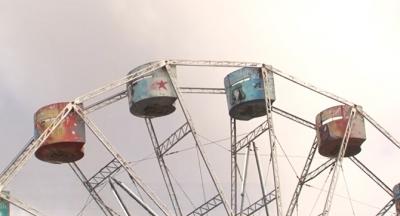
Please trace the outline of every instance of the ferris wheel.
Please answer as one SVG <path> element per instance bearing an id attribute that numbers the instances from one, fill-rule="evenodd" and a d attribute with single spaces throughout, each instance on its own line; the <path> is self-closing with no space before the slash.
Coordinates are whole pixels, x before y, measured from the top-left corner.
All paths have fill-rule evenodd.
<path id="1" fill-rule="evenodd" d="M 120 215 L 138 215 L 128 202 L 133 201 L 144 215 L 230 215 L 269 215 L 286 216 L 299 215 L 300 204 L 309 201 L 301 199 L 305 187 L 328 172 L 324 184 L 328 186 L 325 192 L 318 195 L 321 203 L 311 215 L 329 216 L 334 199 L 337 183 L 344 166 L 343 160 L 349 161 L 365 174 L 365 179 L 370 179 L 387 194 L 387 204 L 371 215 L 388 215 L 389 210 L 396 204 L 396 214 L 400 215 L 400 184 L 392 189 L 358 158 L 363 143 L 367 143 L 368 134 L 365 128 L 367 124 L 396 147 L 400 149 L 400 143 L 358 105 L 331 93 L 327 92 L 263 63 L 223 61 L 162 60 L 145 64 L 134 69 L 124 77 L 76 98 L 72 101 L 50 104 L 39 109 L 35 114 L 35 133 L 22 150 L 0 175 L 1 198 L 33 215 L 45 215 L 7 192 L 7 186 L 33 155 L 45 162 L 57 164 L 68 164 L 103 214 L 107 216 Z M 133 163 L 121 153 L 89 115 L 126 98 L 128 99 L 130 113 L 135 117 L 143 119 L 154 151 L 154 160 L 157 164 L 159 170 L 147 170 L 151 174 L 157 172 L 162 178 L 162 183 L 156 191 L 142 177 L 137 171 Z M 225 151 L 224 155 L 210 155 L 203 140 L 207 140 L 199 131 L 186 100 L 192 94 L 207 95 L 223 95 L 224 101 L 228 106 L 229 116 L 228 148 L 221 146 Z M 287 177 L 282 174 L 281 159 L 287 159 L 291 167 L 295 170 L 280 138 L 282 127 L 275 127 L 276 118 L 284 119 L 312 132 L 314 137 L 309 141 L 309 152 L 305 159 L 300 175 L 296 175 L 294 188 L 288 188 L 281 179 Z M 279 91 L 275 89 L 277 76 L 290 84 L 321 96 L 337 104 L 316 113 L 315 123 L 281 108 L 275 105 L 279 98 Z M 224 68 L 230 71 L 225 75 L 223 87 L 184 87 L 180 85 L 178 73 L 184 67 L 199 68 Z M 113 158 L 109 162 L 100 165 L 94 175 L 89 176 L 80 166 L 78 161 L 85 157 L 84 148 L 87 134 L 86 127 Z M 110 188 L 118 205 L 112 204 L 99 191 L 106 186 Z M 185 168 L 183 181 L 174 175 L 176 169 L 181 169 Z M 218 130 L 218 125 L 208 118 L 208 127 Z M 314 162 L 318 152 L 323 163 Z M 179 161 L 172 161 L 171 156 L 180 155 Z M 184 182 L 191 182 L 196 186 L 183 186 Z M 291 196 L 281 195 L 289 189 Z M 162 123 L 158 120 L 175 116 Z M 219 163 L 229 164 L 228 170 Z M 208 140 L 210 144 L 218 144 L 217 141 Z M 189 148 L 182 143 L 192 143 Z M 119 177 L 121 173 L 126 174 L 126 178 Z M 258 124 L 248 124 L 255 120 Z M 208 104 L 199 104 L 200 107 Z"/>

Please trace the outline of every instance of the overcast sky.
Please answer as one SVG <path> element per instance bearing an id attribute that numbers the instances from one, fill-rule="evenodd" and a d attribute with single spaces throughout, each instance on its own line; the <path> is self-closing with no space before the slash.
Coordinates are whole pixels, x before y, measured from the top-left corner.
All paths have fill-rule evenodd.
<path id="1" fill-rule="evenodd" d="M 100 0 L 68 1 L 63 0 L 13 1 L 0 0 L 0 104 L 2 141 L 0 155 L 0 167 L 5 168 L 33 134 L 33 113 L 40 107 L 54 102 L 69 101 L 82 94 L 124 76 L 133 68 L 150 61 L 164 59 L 195 59 L 228 60 L 263 62 L 358 104 L 397 138 L 400 103 L 398 99 L 400 65 L 400 2 L 395 0 L 351 0 L 325 1 L 309 0 L 297 1 L 239 0 L 201 1 L 130 1 L 126 0 L 104 1 Z M 39 209 L 47 215 L 67 216 L 77 214 L 83 206 L 88 194 L 68 166 L 47 164 L 33 157 L 7 188 L 14 195 Z M 124 100 L 91 115 L 105 133 L 129 161 L 137 161 L 153 152 L 143 120 L 129 115 L 128 102 Z M 353 215 L 344 181 L 346 179 L 356 215 L 375 215 L 391 198 L 349 162 L 345 160 L 331 215 Z M 229 137 L 229 118 L 224 95 L 202 96 L 186 95 L 185 99 L 204 143 Z M 367 124 L 367 139 L 359 158 L 390 187 L 400 181 L 396 167 L 400 151 Z M 312 122 L 318 112 L 336 103 L 304 90 L 276 77 L 277 105 Z M 313 139 L 314 132 L 277 117 L 276 128 L 278 139 L 294 165 L 296 172 L 300 174 Z M 169 159 L 170 167 L 187 191 L 191 192 L 196 206 L 202 203 L 197 167 L 196 152 L 177 154 Z M 183 68 L 181 73 L 178 69 L 179 83 L 183 86 L 223 87 L 223 78 L 231 69 L 195 68 Z M 219 146 L 229 147 L 229 139 L 215 145 L 207 145 L 207 153 L 229 197 L 229 153 Z M 80 162 L 89 177 L 112 159 L 88 132 L 85 158 Z M 314 211 L 311 209 L 327 176 L 323 176 L 308 188 L 300 198 L 299 215 L 317 215 L 322 211 L 324 192 Z M 155 160 L 137 164 L 138 173 L 169 204 Z M 286 210 L 296 183 L 296 178 L 284 157 L 279 157 L 283 193 L 283 203 Z M 178 111 L 173 115 L 157 120 L 155 124 L 161 140 L 182 124 L 184 120 Z M 240 131 L 250 131 L 263 118 L 245 123 L 241 122 Z M 118 207 L 108 187 L 101 193 L 114 208 Z M 96 205 L 91 204 L 82 215 L 100 215 Z M 269 150 L 265 137 L 257 143 L 266 156 Z M 181 193 L 181 197 L 188 213 L 192 206 Z M 251 170 L 252 182 L 257 185 L 255 166 Z M 314 163 L 322 163 L 325 159 L 319 156 Z M 26 215 L 13 208 L 14 215 Z M 139 209 L 133 202 L 129 201 L 132 208 Z M 267 168 L 268 157 L 263 157 Z M 136 210 L 139 216 L 145 213 Z M 280 149 L 277 154 L 284 155 Z M 187 144 L 194 143 L 188 139 Z"/>

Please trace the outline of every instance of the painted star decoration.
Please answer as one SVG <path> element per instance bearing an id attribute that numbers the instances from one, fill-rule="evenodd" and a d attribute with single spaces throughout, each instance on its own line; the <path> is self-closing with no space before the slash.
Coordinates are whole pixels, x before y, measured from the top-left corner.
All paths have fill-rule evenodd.
<path id="1" fill-rule="evenodd" d="M 158 82 L 155 83 L 158 85 L 158 90 L 164 89 L 167 90 L 166 86 L 167 82 L 162 80 Z"/>

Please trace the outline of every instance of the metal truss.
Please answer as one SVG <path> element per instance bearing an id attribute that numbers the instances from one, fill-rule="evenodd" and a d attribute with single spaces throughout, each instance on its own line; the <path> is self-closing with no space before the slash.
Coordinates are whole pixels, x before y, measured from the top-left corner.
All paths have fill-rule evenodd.
<path id="1" fill-rule="evenodd" d="M 369 169 L 359 160 L 355 157 L 354 156 L 350 157 L 350 160 L 358 167 L 369 177 L 379 186 L 387 193 L 391 196 L 393 196 L 393 191 L 380 179 Z"/>
<path id="2" fill-rule="evenodd" d="M 309 173 L 310 168 L 316 152 L 316 150 L 318 146 L 317 138 L 315 138 L 309 153 L 304 167 L 292 198 L 288 208 L 286 216 L 292 216 L 293 213 L 296 206 L 297 206 L 299 197 L 303 186 L 306 179 Z"/>
<path id="3" fill-rule="evenodd" d="M 193 122 L 187 109 L 184 104 L 183 95 L 182 97 L 181 93 L 178 88 L 177 82 L 175 77 L 173 76 L 169 76 L 171 80 L 172 84 L 172 86 L 174 89 L 177 95 L 178 100 L 184 116 L 186 119 L 189 126 L 198 151 L 199 151 L 200 155 L 209 174 L 214 185 L 216 190 L 217 190 L 223 205 L 225 209 L 227 214 L 233 216 L 232 210 L 231 209 L 226 199 L 225 198 L 222 187 L 214 172 L 211 167 L 211 164 L 206 157 L 205 152 L 202 145 L 200 145 L 200 141 L 196 132 Z M 171 70 L 172 69 L 170 65 L 167 65 L 166 68 L 169 74 L 169 75 L 172 73 Z"/>
<path id="4" fill-rule="evenodd" d="M 215 208 L 223 203 L 223 202 L 219 194 L 217 194 L 205 203 L 200 206 L 188 214 L 186 215 L 189 216 L 201 216 L 206 214 Z"/>
<path id="5" fill-rule="evenodd" d="M 237 146 L 236 142 L 237 138 L 236 129 L 236 121 L 234 118 L 230 118 L 230 129 L 231 137 L 230 135 L 231 145 L 231 195 L 231 207 L 234 213 L 238 212 L 237 211 L 237 176 L 238 172 L 237 159 Z"/>
<path id="6" fill-rule="evenodd" d="M 190 126 L 187 121 L 185 124 L 184 124 L 179 128 L 163 142 L 157 147 L 157 149 L 159 152 L 160 156 L 162 156 L 164 155 L 174 146 L 188 134 L 192 131 L 191 130 Z"/>
<path id="7" fill-rule="evenodd" d="M 165 184 L 173 207 L 176 215 L 178 216 L 182 216 L 182 212 L 172 183 L 171 178 L 169 174 L 168 169 L 165 162 L 163 157 L 160 151 L 160 145 L 157 139 L 157 138 L 152 122 L 150 118 L 145 118 L 146 125 L 148 129 L 152 144 L 154 148 L 163 178 Z M 179 139 L 174 139 L 177 140 Z"/>
<path id="8" fill-rule="evenodd" d="M 166 65 L 166 61 L 161 61 L 153 62 L 148 65 L 145 67 L 135 71 L 133 71 L 126 76 L 121 79 L 117 80 L 99 88 L 85 94 L 76 98 L 74 101 L 77 104 L 79 104 L 94 98 L 104 93 L 112 90 L 116 88 L 124 85 L 128 83 L 129 82 L 134 82 L 134 81 L 146 76 L 151 73 L 151 72 L 160 68 Z"/>
<path id="9" fill-rule="evenodd" d="M 392 207 L 395 203 L 394 199 L 391 199 L 376 215 L 377 216 L 384 216 Z"/>
<path id="10" fill-rule="evenodd" d="M 321 95 L 346 105 L 353 106 L 352 115 L 354 115 L 354 109 L 359 113 L 391 142 L 398 148 L 400 148 L 400 143 L 376 121 L 364 111 L 349 101 L 311 85 L 268 65 L 262 63 L 227 61 L 203 61 L 181 60 L 161 60 L 146 65 L 146 66 L 136 70 L 124 77 L 76 98 L 75 100 L 67 105 L 53 121 L 47 129 L 35 140 L 31 139 L 22 150 L 3 171 L 0 175 L 0 191 L 2 191 L 16 174 L 21 169 L 55 129 L 66 117 L 72 111 L 76 111 L 84 119 L 86 123 L 96 136 L 114 157 L 115 162 L 119 163 L 121 167 L 125 169 L 133 180 L 150 198 L 165 215 L 170 215 L 168 210 L 140 179 L 124 159 L 115 150 L 100 131 L 85 115 L 112 104 L 126 97 L 127 94 L 125 89 L 120 91 L 115 94 L 99 100 L 95 100 L 99 96 L 123 86 L 130 82 L 134 82 L 152 73 L 153 71 L 163 67 L 168 68 L 178 66 L 230 67 L 250 67 L 261 68 L 263 74 L 271 72 L 287 80 Z M 224 197 L 222 189 L 207 160 L 202 146 L 201 146 L 188 111 L 183 104 L 183 100 L 181 93 L 222 94 L 226 91 L 221 88 L 202 88 L 178 87 L 175 78 L 171 78 L 173 86 L 178 96 L 178 100 L 185 116 L 187 120 L 186 127 L 176 132 L 175 137 L 166 142 L 164 154 L 186 135 L 191 132 L 195 140 L 197 147 L 220 197 L 223 204 L 228 215 L 234 215 Z M 267 114 L 267 121 L 261 131 L 254 131 L 254 134 L 249 136 L 247 141 L 243 140 L 231 143 L 237 144 L 234 149 L 236 154 L 240 149 L 248 146 L 250 142 L 268 129 L 270 136 L 271 154 L 274 176 L 278 216 L 280 216 L 281 203 L 280 199 L 279 176 L 276 158 L 276 151 L 274 134 L 272 120 L 272 112 L 292 120 L 307 127 L 315 129 L 315 125 L 308 121 L 273 106 L 269 100 L 266 100 Z M 348 134 L 346 134 L 334 167 L 334 176 L 332 180 L 324 210 L 322 214 L 327 216 L 332 200 L 332 196 L 336 183 L 337 176 L 336 171 L 340 165 L 347 144 Z M 300 181 L 310 180 L 312 173 L 319 174 L 315 170 L 308 175 L 310 165 L 315 153 L 316 146 L 313 145 L 302 174 Z M 363 165 L 357 162 L 355 158 L 349 158 L 366 173 L 373 180 L 388 193 L 390 189 L 369 170 Z M 292 215 L 295 206 L 303 183 L 297 187 L 288 211 L 287 216 Z M 104 179 L 99 178 L 100 183 L 94 181 L 86 182 L 91 188 L 96 187 L 103 181 L 111 176 L 113 171 L 117 171 L 114 166 L 108 176 L 105 172 L 102 172 Z M 14 200 L 9 201 L 22 209 L 24 205 Z M 94 101 L 83 109 L 78 106 L 89 101 Z M 387 206 L 393 206 L 390 201 Z"/>
<path id="11" fill-rule="evenodd" d="M 85 114 L 93 112 L 107 106 L 119 101 L 127 97 L 127 91 L 125 88 L 124 90 L 98 101 L 95 102 L 89 105 L 84 108 L 85 112 Z M 205 88 L 197 87 L 199 88 L 183 87 L 179 87 L 179 90 L 183 93 L 204 94 L 225 94 L 225 89 L 221 88 Z"/>
<path id="12" fill-rule="evenodd" d="M 298 123 L 303 125 L 309 128 L 314 129 L 315 129 L 315 124 L 297 116 L 289 113 L 285 111 L 274 106 L 273 105 L 272 110 L 273 112 L 277 114 L 287 118 Z"/>
<path id="13" fill-rule="evenodd" d="M 335 159 L 330 159 L 318 167 L 314 170 L 310 172 L 302 182 L 303 184 L 313 179 L 324 171 L 336 163 Z"/>
<path id="14" fill-rule="evenodd" d="M 3 189 L 15 175 L 26 163 L 30 159 L 34 153 L 44 142 L 50 135 L 55 129 L 66 117 L 72 110 L 74 106 L 71 102 L 65 106 L 65 107 L 57 116 L 52 122 L 47 129 L 45 129 L 43 133 L 35 140 L 31 139 L 25 147 L 0 175 L 0 191 L 4 190 Z"/>
<path id="15" fill-rule="evenodd" d="M 272 167 L 274 183 L 275 193 L 276 198 L 275 203 L 276 201 L 276 206 L 277 216 L 281 216 L 283 214 L 282 211 L 282 206 L 280 186 L 279 170 L 278 166 L 277 155 L 277 146 L 276 144 L 277 142 L 274 130 L 272 114 L 272 102 L 270 96 L 267 91 L 267 88 L 264 88 L 265 103 L 266 107 L 267 123 L 269 127 L 268 134 L 269 132 L 269 140 L 271 156 Z M 271 73 L 268 69 L 268 68 L 263 66 L 261 69 L 263 77 L 264 82 L 264 86 L 269 86 L 268 80 L 267 77 L 267 73 Z"/>
<path id="16" fill-rule="evenodd" d="M 106 138 L 105 136 L 89 118 L 85 115 L 83 110 L 79 107 L 75 105 L 75 110 L 80 116 L 84 121 L 89 128 L 98 139 L 104 146 L 114 157 L 122 166 L 125 170 L 139 187 L 140 187 L 155 205 L 166 215 L 172 215 L 167 208 L 161 201 L 150 189 L 138 176 L 128 164 L 128 160 L 127 162 L 114 148 L 111 144 Z"/>
<path id="17" fill-rule="evenodd" d="M 264 181 L 262 175 L 260 162 L 259 161 L 258 150 L 256 145 L 255 142 L 252 142 L 253 146 L 254 153 L 256 161 L 257 169 L 259 177 L 260 184 L 262 195 L 262 199 L 263 205 L 265 208 L 266 216 L 270 216 L 269 215 L 268 207 L 267 206 L 269 202 L 268 202 L 267 198 L 268 194 L 266 194 L 266 191 L 264 185 Z M 261 205 L 256 205 L 259 206 Z"/>
<path id="18" fill-rule="evenodd" d="M 183 93 L 200 94 L 225 94 L 225 89 L 223 88 L 210 88 L 194 87 L 196 88 L 190 87 L 179 87 L 179 90 Z"/>
<path id="19" fill-rule="evenodd" d="M 244 137 L 237 142 L 235 148 L 235 153 L 239 152 L 240 150 L 250 145 L 252 141 L 253 141 L 262 134 L 270 128 L 267 120 L 266 120 L 254 129 L 251 131 Z"/>
<path id="20" fill-rule="evenodd" d="M 356 108 L 352 107 L 349 117 L 349 118 L 341 145 L 333 169 L 332 179 L 331 182 L 328 192 L 327 198 L 325 204 L 324 209 L 321 215 L 324 216 L 328 216 L 329 214 L 333 199 L 334 191 L 337 184 L 338 177 L 339 173 L 339 168 L 342 164 L 342 161 L 345 154 L 353 125 L 353 121 L 357 112 Z"/>
<path id="21" fill-rule="evenodd" d="M 69 163 L 69 165 L 79 179 L 87 190 L 93 199 L 97 204 L 105 215 L 107 216 L 111 216 L 118 215 L 118 214 L 104 203 L 104 202 L 96 191 L 91 185 L 82 171 L 76 163 Z"/>
<path id="22" fill-rule="evenodd" d="M 31 207 L 25 203 L 17 199 L 16 198 L 2 192 L 0 194 L 0 198 L 5 200 L 19 208 L 32 215 L 37 216 L 43 216 L 45 215 L 41 213 L 37 210 Z"/>
<path id="23" fill-rule="evenodd" d="M 120 162 L 115 158 L 114 158 L 107 164 L 102 168 L 88 180 L 87 179 L 87 183 L 91 186 L 92 190 L 96 189 L 99 185 L 101 185 L 104 181 L 108 179 L 115 173 L 122 168 L 122 166 Z"/>
<path id="24" fill-rule="evenodd" d="M 400 149 L 400 142 L 397 140 L 387 131 L 376 121 L 363 110 L 358 107 L 356 107 L 358 112 L 366 119 L 379 131 L 387 138 L 398 148 Z"/>
<path id="25" fill-rule="evenodd" d="M 252 215 L 262 208 L 270 203 L 276 199 L 275 192 L 276 191 L 272 191 L 264 196 L 260 199 L 255 202 L 236 215 L 241 216 L 241 215 L 245 215 L 247 216 Z"/>
<path id="26" fill-rule="evenodd" d="M 85 114 L 95 111 L 104 107 L 108 105 L 112 104 L 125 98 L 126 96 L 127 98 L 127 91 L 125 90 L 122 91 L 117 93 L 104 99 L 94 103 L 84 108 L 85 112 Z"/>

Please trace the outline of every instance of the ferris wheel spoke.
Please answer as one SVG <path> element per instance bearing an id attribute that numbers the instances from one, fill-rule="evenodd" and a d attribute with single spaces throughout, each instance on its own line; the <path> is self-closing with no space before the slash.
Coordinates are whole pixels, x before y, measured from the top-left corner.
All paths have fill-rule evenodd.
<path id="1" fill-rule="evenodd" d="M 317 138 L 315 138 L 309 153 L 304 167 L 295 190 L 288 208 L 286 216 L 291 216 L 293 213 L 296 206 L 297 206 L 299 197 L 303 187 L 304 183 L 307 178 L 308 174 L 309 176 L 309 171 L 311 167 L 311 164 L 314 158 L 316 151 L 318 145 Z"/>
<path id="2" fill-rule="evenodd" d="M 37 216 L 43 216 L 45 215 L 41 213 L 37 210 L 33 208 L 24 202 L 3 192 L 0 193 L 0 198 L 6 200 L 10 203 L 14 205 L 24 211 L 32 215 Z"/>
<path id="3" fill-rule="evenodd" d="M 179 91 L 176 79 L 174 76 L 171 76 L 172 72 L 172 66 L 169 64 L 167 64 L 166 67 L 167 70 L 172 83 L 172 87 L 174 88 L 178 100 L 184 116 L 185 117 L 190 129 L 191 133 L 192 133 L 195 144 L 207 170 L 216 189 L 218 193 L 227 214 L 229 215 L 233 215 L 232 211 L 224 195 L 224 193 L 219 181 L 217 177 L 211 167 L 211 164 L 207 158 L 204 150 L 202 145 L 201 145 L 192 120 L 188 110 L 187 109 L 184 103 L 184 101 L 180 91 Z"/>
<path id="4" fill-rule="evenodd" d="M 350 157 L 350 160 L 358 167 L 379 186 L 387 193 L 391 196 L 393 195 L 393 191 L 377 176 L 366 166 L 359 160 L 356 157 L 352 156 L 354 157 Z"/>
<path id="5" fill-rule="evenodd" d="M 69 163 L 69 165 L 79 179 L 82 183 L 89 193 L 90 195 L 100 208 L 106 216 L 113 216 L 116 214 L 113 214 L 114 211 L 106 205 L 104 201 L 102 199 L 97 192 L 95 188 L 92 187 L 92 183 L 91 185 L 83 172 L 76 163 Z"/>
<path id="6" fill-rule="evenodd" d="M 339 152 L 336 158 L 336 163 L 334 164 L 332 177 L 330 186 L 329 187 L 328 193 L 323 211 L 321 214 L 323 216 L 328 216 L 329 214 L 332 203 L 335 188 L 337 183 L 339 172 L 339 167 L 341 166 L 343 158 L 345 155 L 352 129 L 353 125 L 353 121 L 357 112 L 356 108 L 354 106 L 351 110 L 349 118 L 340 147 Z"/>
<path id="7" fill-rule="evenodd" d="M 172 215 L 167 208 L 155 194 L 150 189 L 139 177 L 128 164 L 128 160 L 127 162 L 114 148 L 106 138 L 105 136 L 93 122 L 86 116 L 81 108 L 77 106 L 75 106 L 75 110 L 80 116 L 84 121 L 89 128 L 93 133 L 110 153 L 116 158 L 129 175 L 133 178 L 136 183 L 145 193 L 157 206 L 165 215 Z"/>
<path id="8" fill-rule="evenodd" d="M 182 212 L 175 192 L 171 179 L 170 175 L 169 175 L 167 166 L 164 160 L 164 158 L 159 149 L 160 149 L 160 145 L 157 139 L 157 138 L 152 122 L 150 118 L 145 118 L 146 125 L 148 129 L 150 136 L 157 158 L 159 165 L 163 178 L 165 184 L 173 207 L 176 215 L 178 216 L 182 216 Z M 177 140 L 179 139 L 174 139 Z"/>

